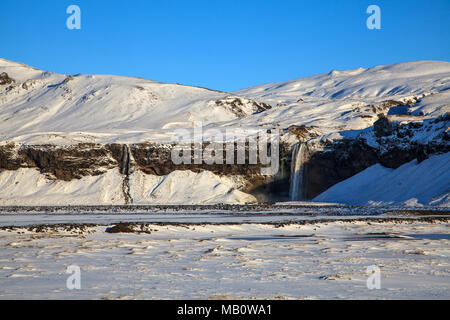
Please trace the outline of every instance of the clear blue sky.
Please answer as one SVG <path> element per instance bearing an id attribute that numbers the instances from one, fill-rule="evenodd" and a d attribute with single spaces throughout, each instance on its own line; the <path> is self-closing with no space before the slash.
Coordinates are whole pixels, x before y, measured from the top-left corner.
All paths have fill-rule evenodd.
<path id="1" fill-rule="evenodd" d="M 228 91 L 265 83 L 283 81 L 338 69 L 347 69 L 416 60 L 450 60 L 450 0 L 403 1 L 395 0 L 340 0 L 293 1 L 251 0 L 157 0 L 134 1 L 72 0 L 0 0 L 0 57 L 21 62 L 43 69 L 66 74 L 85 73 L 137 76 L 165 82 L 175 82 Z M 73 3 L 81 7 L 82 30 L 68 30 L 66 26 L 66 8 Z M 366 9 L 371 3 L 381 7 L 381 30 L 366 29 Z"/>

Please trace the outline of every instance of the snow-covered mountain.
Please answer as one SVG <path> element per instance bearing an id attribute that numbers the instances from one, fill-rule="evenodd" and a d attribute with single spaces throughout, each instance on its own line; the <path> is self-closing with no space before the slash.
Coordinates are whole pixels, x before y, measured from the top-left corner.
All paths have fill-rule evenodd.
<path id="1" fill-rule="evenodd" d="M 435 61 L 418 61 L 387 65 L 382 65 L 367 69 L 363 68 L 344 71 L 333 70 L 331 72 L 285 82 L 262 85 L 241 90 L 235 93 L 274 104 L 279 103 L 291 104 L 297 102 L 300 98 L 306 101 L 317 99 L 351 99 L 365 101 L 381 101 L 387 97 L 398 97 L 417 96 L 421 94 L 444 91 L 448 89 L 450 68 L 450 63 Z"/>
<path id="2" fill-rule="evenodd" d="M 337 71 L 287 82 L 254 87 L 231 93 L 226 93 L 200 88 L 127 77 L 96 75 L 64 75 L 35 69 L 21 64 L 0 59 L 0 73 L 6 74 L 9 81 L 5 78 L 0 95 L 0 136 L 3 141 L 8 140 L 31 143 L 63 143 L 124 141 L 139 142 L 148 139 L 159 140 L 171 135 L 174 128 L 191 127 L 193 121 L 202 121 L 203 125 L 213 124 L 223 126 L 274 126 L 286 128 L 293 124 L 318 126 L 324 131 L 335 132 L 337 128 L 352 130 L 361 129 L 371 126 L 376 119 L 376 112 L 366 106 L 373 104 L 378 105 L 391 100 L 407 103 L 421 101 L 410 110 L 413 115 L 437 116 L 449 111 L 450 62 L 412 62 L 366 69 L 362 68 L 348 71 Z"/>
<path id="3" fill-rule="evenodd" d="M 64 75 L 40 70 L 18 63 L 0 59 L 0 204 L 50 204 L 63 201 L 73 203 L 134 203 L 244 203 L 269 198 L 283 197 L 289 184 L 293 144 L 307 143 L 304 185 L 309 200 L 333 186 L 333 191 L 317 198 L 356 204 L 366 204 L 381 198 L 377 203 L 404 203 L 411 199 L 398 198 L 392 200 L 375 196 L 379 189 L 370 190 L 369 185 L 365 185 L 366 196 L 345 199 L 340 191 L 343 181 L 365 170 L 370 170 L 376 176 L 382 169 L 371 168 L 378 163 L 393 170 L 415 159 L 424 160 L 433 154 L 449 152 L 450 76 L 450 62 L 422 61 L 330 72 L 280 83 L 267 84 L 229 93 L 200 88 L 128 77 L 97 75 Z M 195 120 L 210 128 L 281 129 L 280 173 L 270 178 L 261 178 L 250 168 L 200 166 L 175 168 L 167 160 L 167 147 L 176 128 L 192 128 Z M 433 199 L 449 199 L 450 182 L 442 179 L 421 204 L 449 205 L 447 201 L 434 201 Z M 429 165 L 417 169 L 429 171 L 449 157 L 434 157 Z M 123 170 L 123 156 L 130 160 L 132 169 Z M 189 190 L 190 183 L 200 185 L 202 190 Z"/>
<path id="4" fill-rule="evenodd" d="M 233 94 L 175 84 L 161 83 L 144 79 L 116 76 L 94 75 L 63 75 L 39 70 L 20 64 L 0 59 L 0 72 L 4 78 L 0 93 L 0 137 L 2 141 L 9 140 L 33 143 L 58 143 L 97 142 L 130 140 L 136 142 L 161 136 L 170 136 L 174 128 L 183 127 L 191 127 L 193 121 L 200 121 L 205 125 L 231 120 L 265 110 L 270 106 L 244 98 L 238 97 Z"/>
<path id="5" fill-rule="evenodd" d="M 269 84 L 253 87 L 234 92 L 238 95 L 268 103 L 275 107 L 267 112 L 259 114 L 245 120 L 246 123 L 273 123 L 287 128 L 290 124 L 313 126 L 318 126 L 322 132 L 333 132 L 344 130 L 357 130 L 369 127 L 377 120 L 377 114 L 388 111 L 389 107 L 407 103 L 410 107 L 402 112 L 400 107 L 398 113 L 405 113 L 426 118 L 438 116 L 450 111 L 450 62 L 420 61 L 373 67 L 368 69 L 361 68 L 345 71 L 337 71 L 280 83 Z"/>

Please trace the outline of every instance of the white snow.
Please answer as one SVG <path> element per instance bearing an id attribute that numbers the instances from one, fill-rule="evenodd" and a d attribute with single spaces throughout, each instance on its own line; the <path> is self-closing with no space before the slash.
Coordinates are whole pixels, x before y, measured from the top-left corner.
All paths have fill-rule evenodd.
<path id="1" fill-rule="evenodd" d="M 11 231 L 0 230 L 0 299 L 238 299 L 450 299 L 449 264 L 450 252 L 448 226 L 446 222 L 429 223 L 421 222 L 392 223 L 388 222 L 352 222 L 338 221 L 309 224 L 289 224 L 282 226 L 259 224 L 214 225 L 208 224 L 184 225 L 146 225 L 142 230 L 152 233 L 109 234 L 104 232 L 108 225 L 68 231 L 63 229 L 35 232 L 22 228 Z M 78 265 L 81 271 L 81 290 L 70 290 L 66 288 L 67 268 L 71 265 Z M 380 267 L 381 289 L 368 290 L 366 283 L 368 278 L 366 271 L 369 266 Z"/>
<path id="2" fill-rule="evenodd" d="M 191 128 L 194 121 L 202 121 L 204 125 L 224 127 L 259 128 L 273 127 L 286 128 L 292 124 L 317 125 L 324 134 L 345 130 L 359 130 L 371 126 L 376 119 L 376 115 L 361 117 L 365 106 L 388 100 L 406 101 L 423 98 L 415 111 L 432 117 L 448 111 L 448 94 L 450 86 L 450 62 L 420 61 L 342 71 L 337 71 L 280 83 L 264 85 L 241 90 L 232 94 L 176 84 L 168 84 L 137 78 L 101 75 L 76 75 L 71 78 L 64 75 L 34 69 L 24 65 L 0 59 L 0 73 L 5 72 L 16 81 L 9 90 L 6 85 L 0 88 L 0 140 L 37 144 L 41 143 L 68 144 L 83 142 L 140 142 L 149 140 L 168 142 L 175 128 Z M 254 115 L 247 100 L 242 107 L 244 117 L 238 117 L 229 109 L 216 105 L 215 100 L 222 99 L 227 102 L 238 96 L 269 103 L 274 108 Z M 356 112 L 356 108 L 363 110 Z"/>
<path id="3" fill-rule="evenodd" d="M 377 117 L 370 105 L 379 105 L 389 99 L 413 104 L 409 118 L 399 116 L 399 121 L 426 121 L 449 111 L 450 77 L 450 62 L 419 61 L 341 71 L 336 71 L 280 83 L 262 85 L 230 93 L 136 78 L 102 75 L 79 75 L 69 76 L 35 69 L 22 64 L 0 59 L 0 73 L 5 72 L 16 81 L 11 85 L 0 86 L 0 145 L 11 141 L 21 144 L 55 144 L 64 145 L 85 142 L 102 143 L 169 142 L 176 133 L 175 128 L 192 128 L 195 121 L 201 121 L 210 128 L 241 128 L 253 133 L 266 128 L 287 128 L 292 125 L 314 126 L 319 140 L 334 140 L 355 135 L 372 126 Z M 124 203 L 123 192 L 117 192 L 122 184 L 116 173 L 107 173 L 98 177 L 87 177 L 83 180 L 67 182 L 51 181 L 35 172 L 22 170 L 16 173 L 2 171 L 0 178 L 3 187 L 0 191 L 0 203 L 60 203 L 69 201 L 70 197 L 90 203 Z M 251 197 L 236 190 L 235 181 L 231 182 L 226 178 L 186 172 L 172 174 L 166 177 L 145 176 L 137 174 L 132 176 L 131 192 L 137 203 L 163 203 L 234 202 L 241 203 L 255 200 Z M 420 185 L 413 189 L 400 191 L 388 202 L 388 192 L 377 198 L 379 203 L 397 203 L 446 205 L 449 197 L 436 191 L 438 186 L 432 188 L 420 198 Z M 271 104 L 274 108 L 253 114 L 250 100 L 243 100 L 242 116 L 238 116 L 230 109 L 216 104 L 215 100 L 230 101 L 239 96 Z M 367 203 L 369 198 L 357 199 L 343 191 L 338 195 L 335 186 L 332 196 L 325 201 L 344 201 Z M 432 166 L 425 168 L 424 163 L 417 166 L 408 163 L 408 168 L 422 170 L 415 180 L 427 179 L 426 170 L 437 171 Z M 440 128 L 411 139 L 425 143 L 446 128 Z M 370 175 L 381 173 L 387 182 L 392 171 L 377 166 L 369 169 Z M 289 142 L 296 142 L 288 133 L 282 138 Z M 31 200 L 34 196 L 41 197 L 41 200 Z M 21 183 L 26 185 L 22 193 Z M 81 181 L 87 186 L 80 186 Z M 43 188 L 40 192 L 37 185 Z"/>
<path id="4" fill-rule="evenodd" d="M 430 92 L 441 92 L 449 89 L 450 73 L 450 63 L 435 61 L 419 61 L 377 66 L 367 69 L 361 68 L 352 70 L 342 71 L 335 70 L 331 72 L 285 82 L 262 85 L 240 90 L 235 93 L 274 104 L 279 103 L 295 103 L 301 98 L 306 101 L 310 99 L 356 99 L 361 100 L 378 98 L 383 99 L 390 96 L 396 97 L 410 95 L 418 95 Z"/>
<path id="5" fill-rule="evenodd" d="M 237 177 L 230 177 L 226 176 L 220 177 L 208 171 L 196 173 L 187 170 L 185 171 L 175 171 L 165 176 L 148 175 L 139 171 L 132 174 L 130 178 L 131 191 L 130 193 L 133 200 L 133 204 L 199 204 L 230 203 L 243 204 L 245 203 L 256 202 L 256 199 L 250 195 L 237 190 L 242 184 Z"/>
<path id="6" fill-rule="evenodd" d="M 323 217 L 330 214 L 373 214 L 381 207 L 337 207 L 330 203 L 450 207 L 450 153 L 432 156 L 420 163 L 413 161 L 394 170 L 375 165 L 325 191 L 313 203 L 297 202 L 298 208 L 277 209 L 273 212 L 253 212 L 248 216 L 231 214 L 177 215 L 169 209 L 161 215 L 144 213 L 123 215 L 103 212 L 93 215 L 83 213 L 1 214 L 0 226 L 63 223 L 102 223 L 106 224 L 72 231 L 60 229 L 36 232 L 23 227 L 13 230 L 0 229 L 0 299 L 204 299 L 208 298 L 285 299 L 450 299 L 449 272 L 450 245 L 448 223 L 444 221 L 432 223 L 421 221 L 401 223 L 366 221 L 318 221 L 312 224 L 265 224 L 278 219 L 297 221 L 302 218 L 287 214 L 298 211 Z M 5 72 L 16 81 L 11 85 L 0 86 L 0 144 L 12 141 L 22 144 L 73 144 L 83 142 L 168 142 L 177 128 L 192 128 L 195 120 L 211 128 L 236 127 L 253 130 L 273 127 L 284 129 L 294 124 L 314 126 L 322 141 L 352 136 L 371 126 L 377 118 L 368 105 L 378 105 L 387 100 L 411 102 L 413 114 L 408 119 L 434 126 L 426 120 L 449 112 L 450 62 L 421 61 L 327 73 L 281 83 L 263 85 L 229 93 L 135 78 L 101 75 L 80 75 L 68 76 L 36 69 L 0 58 L 0 73 Z M 127 191 L 135 204 L 200 204 L 256 202 L 254 197 L 238 190 L 242 187 L 242 177 L 221 176 L 208 172 L 175 171 L 165 176 L 146 175 L 138 170 L 129 176 L 129 188 L 124 184 L 126 177 L 116 169 L 107 170 L 103 174 L 70 181 L 52 180 L 35 169 L 22 168 L 15 171 L 0 171 L 0 205 L 81 205 L 124 204 Z M 239 96 L 272 104 L 272 109 L 254 115 L 250 100 L 244 100 L 241 117 L 214 102 L 219 99 L 231 100 Z M 138 230 L 150 233 L 109 234 L 103 231 L 114 222 L 127 220 L 141 222 L 154 221 Z M 68 290 L 66 268 L 77 264 L 81 269 L 81 290 Z M 381 290 L 368 290 L 366 268 L 374 265 L 381 269 Z M 157 222 L 196 222 L 196 225 L 158 224 Z M 425 143 L 431 134 L 412 138 Z"/>
<path id="7" fill-rule="evenodd" d="M 433 205 L 450 207 L 450 153 L 446 153 L 439 155 L 434 155 L 420 163 L 415 160 L 405 164 L 396 169 L 386 168 L 379 164 L 374 165 L 350 178 L 335 185 L 316 197 L 313 201 L 328 202 L 334 202 L 355 205 L 403 205 L 412 206 Z"/>
<path id="8" fill-rule="evenodd" d="M 450 113 L 450 87 L 446 90 L 439 94 L 430 95 L 423 98 L 416 104 L 411 108 L 412 114 L 418 116 L 422 115 L 430 117 L 440 116 L 441 114 Z"/>
<path id="9" fill-rule="evenodd" d="M 232 99 L 233 95 L 201 88 L 172 84 L 161 83 L 144 79 L 102 75 L 81 75 L 68 76 L 34 69 L 30 67 L 0 59 L 0 73 L 5 72 L 17 82 L 0 87 L 0 140 L 12 140 L 31 143 L 46 143 L 49 137 L 54 139 L 51 143 L 71 143 L 95 141 L 115 141 L 114 139 L 126 140 L 129 135 L 133 142 L 141 141 L 154 131 L 157 135 L 166 131 L 165 138 L 170 137 L 174 127 L 192 127 L 192 121 L 202 121 L 203 126 L 213 122 L 228 121 L 237 117 L 231 110 L 215 104 L 218 99 Z M 247 99 L 242 108 L 243 113 L 252 112 Z"/>
<path id="10" fill-rule="evenodd" d="M 101 175 L 97 176 L 86 176 L 80 179 L 76 179 L 69 181 L 55 180 L 51 180 L 37 170 L 28 168 L 22 168 L 14 171 L 7 170 L 0 172 L 0 205 L 53 205 L 90 204 L 122 204 L 125 202 L 122 190 L 122 183 L 123 179 L 117 169 L 112 169 Z"/>
<path id="11" fill-rule="evenodd" d="M 377 119 L 376 114 L 370 111 L 369 105 L 379 105 L 385 101 L 392 100 L 406 102 L 420 102 L 413 109 L 418 116 L 421 110 L 425 118 L 435 117 L 449 111 L 448 97 L 450 90 L 450 62 L 418 61 L 388 65 L 378 66 L 367 69 L 362 68 L 344 71 L 336 71 L 279 83 L 266 84 L 236 91 L 235 94 L 259 101 L 271 104 L 274 108 L 265 112 L 247 117 L 239 121 L 242 126 L 249 126 L 253 124 L 286 128 L 291 124 L 313 126 L 318 126 L 317 130 L 323 134 L 332 134 L 340 131 L 359 130 L 370 127 Z"/>
<path id="12" fill-rule="evenodd" d="M 121 175 L 117 169 L 111 169 L 98 176 L 87 176 L 69 181 L 51 180 L 37 170 L 28 168 L 23 168 L 13 171 L 7 170 L 0 172 L 0 205 L 78 205 L 125 204 L 125 199 L 123 183 L 125 176 Z M 139 171 L 130 175 L 130 193 L 134 204 L 198 204 L 231 203 L 243 204 L 249 202 L 256 202 L 255 197 L 237 190 L 241 185 L 239 177 L 220 177 L 210 172 L 195 173 L 190 171 L 175 171 L 165 176 L 147 175 Z"/>

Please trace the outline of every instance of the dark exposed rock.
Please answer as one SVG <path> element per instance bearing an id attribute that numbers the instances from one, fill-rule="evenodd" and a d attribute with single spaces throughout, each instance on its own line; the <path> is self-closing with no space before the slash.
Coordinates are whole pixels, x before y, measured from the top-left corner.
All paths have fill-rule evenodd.
<path id="1" fill-rule="evenodd" d="M 174 164 L 171 157 L 171 150 L 173 146 L 148 143 L 134 144 L 128 146 L 121 144 L 80 144 L 67 146 L 45 145 L 24 145 L 16 150 L 16 145 L 11 143 L 0 147 L 0 169 L 15 170 L 21 167 L 35 167 L 40 169 L 42 173 L 48 173 L 54 175 L 56 179 L 67 180 L 76 179 L 86 175 L 94 175 L 103 173 L 105 169 L 116 168 L 124 175 L 130 174 L 133 167 L 146 173 L 157 175 L 165 175 L 176 170 L 190 170 L 196 172 L 203 170 L 208 170 L 218 174 L 258 174 L 261 168 L 261 164 L 248 164 L 248 152 L 246 156 L 246 164 L 239 165 L 229 164 L 207 164 L 203 162 L 199 164 L 193 163 L 193 153 L 191 153 L 191 164 Z M 203 149 L 207 147 L 209 143 L 204 143 Z M 98 168 L 103 172 L 96 172 Z"/>
<path id="2" fill-rule="evenodd" d="M 107 228 L 105 231 L 105 232 L 110 233 L 135 233 L 135 231 L 133 227 L 133 224 L 129 223 L 119 223 L 111 227 Z"/>
<path id="3" fill-rule="evenodd" d="M 86 176 L 93 176 L 103 174 L 106 170 L 116 168 L 124 177 L 122 190 L 127 204 L 132 204 L 130 193 L 129 176 L 133 171 L 138 170 L 148 174 L 159 175 L 166 175 L 176 170 L 189 170 L 195 172 L 206 170 L 218 175 L 232 175 L 245 177 L 245 182 L 242 191 L 253 193 L 260 199 L 272 199 L 271 194 L 288 192 L 289 173 L 285 169 L 287 165 L 287 156 L 289 152 L 285 145 L 280 146 L 281 168 L 277 176 L 265 176 L 261 174 L 262 164 L 249 164 L 248 150 L 249 146 L 247 142 L 245 164 L 237 164 L 237 155 L 235 151 L 234 164 L 207 164 L 203 162 L 199 164 L 194 163 L 193 153 L 191 153 L 191 164 L 181 164 L 177 165 L 172 161 L 171 152 L 173 145 L 163 145 L 151 143 L 144 143 L 127 145 L 123 144 L 80 144 L 67 146 L 45 145 L 24 145 L 19 147 L 12 143 L 0 147 L 0 170 L 16 170 L 20 168 L 38 168 L 41 173 L 45 174 L 50 178 L 68 181 Z M 203 151 L 210 144 L 203 143 Z M 225 162 L 226 153 L 222 156 Z"/>
<path id="4" fill-rule="evenodd" d="M 382 115 L 380 115 L 377 121 L 374 122 L 374 131 L 376 136 L 378 137 L 387 136 L 391 135 L 393 131 L 395 126 L 394 125 L 386 116 Z"/>
<path id="5" fill-rule="evenodd" d="M 75 78 L 71 75 L 70 75 L 66 76 L 66 77 L 63 82 L 64 84 L 68 83 L 68 82 L 73 80 Z"/>
<path id="6" fill-rule="evenodd" d="M 246 164 L 236 164 L 236 152 L 233 164 L 195 164 L 192 152 L 190 156 L 191 163 L 177 165 L 173 162 L 171 153 L 174 145 L 163 145 L 154 143 L 122 144 L 80 144 L 68 146 L 44 145 L 16 145 L 12 143 L 0 146 L 0 170 L 16 170 L 20 168 L 36 168 L 51 178 L 67 181 L 89 175 L 99 175 L 110 169 L 117 169 L 124 177 L 123 191 L 128 204 L 132 202 L 128 177 L 134 171 L 139 170 L 145 173 L 155 175 L 166 175 L 176 170 L 189 170 L 195 172 L 207 170 L 219 175 L 243 176 L 245 185 L 240 190 L 253 194 L 258 200 L 269 202 L 287 199 L 289 194 L 291 157 L 291 145 L 280 143 L 279 162 L 280 168 L 276 176 L 265 176 L 261 174 L 261 164 L 249 164 L 248 153 L 249 144 L 246 144 Z M 311 199 L 335 184 L 349 178 L 354 175 L 377 163 L 390 168 L 397 168 L 403 164 L 415 159 L 422 161 L 431 155 L 450 151 L 449 132 L 450 115 L 446 114 L 436 118 L 422 122 L 411 122 L 404 124 L 391 121 L 388 117 L 381 116 L 372 129 L 366 130 L 356 138 L 322 142 L 322 144 L 308 147 L 308 159 L 305 164 L 307 173 L 304 182 L 306 189 L 306 198 Z M 317 135 L 312 127 L 292 126 L 284 130 L 296 135 L 299 141 L 305 141 Z M 432 133 L 433 139 L 415 140 L 410 137 L 425 136 Z M 206 141 L 203 145 L 203 150 L 210 145 Z M 222 145 L 224 151 L 227 145 Z M 225 152 L 222 159 L 226 159 Z"/>
<path id="7" fill-rule="evenodd" d="M 348 140 L 344 140 L 335 143 L 324 152 L 320 151 L 316 152 L 312 151 L 306 164 L 306 170 L 307 174 L 304 180 L 306 199 L 312 199 L 333 185 L 348 178 L 361 171 L 377 163 L 378 159 L 376 151 L 360 141 Z"/>
<path id="8" fill-rule="evenodd" d="M 373 125 L 373 139 L 377 141 L 377 145 L 372 145 L 366 140 L 368 136 L 360 136 L 355 139 L 343 139 L 327 145 L 325 149 L 311 150 L 306 166 L 307 177 L 305 178 L 306 192 L 307 199 L 312 199 L 333 185 L 347 179 L 356 174 L 377 163 L 389 168 L 395 169 L 402 165 L 415 159 L 420 162 L 435 154 L 450 152 L 449 135 L 449 118 L 446 114 L 426 123 L 416 122 L 410 122 L 406 124 L 401 124 L 390 121 L 387 117 L 381 116 Z M 432 131 L 432 125 L 435 135 L 434 139 L 426 140 L 422 142 L 412 140 L 412 137 L 423 135 L 428 130 Z"/>
<path id="9" fill-rule="evenodd" d="M 319 135 L 318 134 L 314 132 L 314 126 L 310 126 L 300 125 L 301 126 L 294 125 L 290 125 L 286 130 L 286 132 L 289 132 L 293 134 L 297 137 L 299 141 L 304 141 L 312 137 L 316 137 Z"/>
<path id="10" fill-rule="evenodd" d="M 130 145 L 132 156 L 135 162 L 135 168 L 148 174 L 161 175 L 166 175 L 176 170 L 189 170 L 195 172 L 206 170 L 218 175 L 232 175 L 241 176 L 245 178 L 246 183 L 242 191 L 251 193 L 261 200 L 271 199 L 287 192 L 289 187 L 289 175 L 285 170 L 287 166 L 287 159 L 289 151 L 286 145 L 280 144 L 280 169 L 276 176 L 267 176 L 261 175 L 261 170 L 262 166 L 258 160 L 258 164 L 249 164 L 248 151 L 248 143 L 246 146 L 246 151 L 245 164 L 237 164 L 237 156 L 235 152 L 233 164 L 207 164 L 203 163 L 199 164 L 195 164 L 193 154 L 191 154 L 191 164 L 181 164 L 177 165 L 172 161 L 171 152 L 173 146 L 167 145 L 162 146 L 160 145 L 147 143 Z M 209 143 L 203 143 L 203 150 L 208 147 Z M 223 155 L 224 163 L 226 158 L 225 151 Z M 222 150 L 225 150 L 226 146 L 222 144 Z M 192 144 L 191 149 L 195 148 Z"/>
<path id="11" fill-rule="evenodd" d="M 67 181 L 80 178 L 87 175 L 99 175 L 105 172 L 105 170 L 115 166 L 114 160 L 109 156 L 108 151 L 104 146 L 92 144 L 80 144 L 72 146 L 66 146 L 62 147 L 53 145 L 27 146 L 20 147 L 16 153 L 14 144 L 9 144 L 0 148 L 0 170 L 4 169 L 9 170 L 16 170 L 20 168 L 38 168 L 42 173 L 47 175 L 52 178 Z"/>
<path id="12" fill-rule="evenodd" d="M 272 108 L 271 106 L 265 103 L 259 102 L 252 100 L 246 99 L 239 97 L 226 97 L 215 101 L 216 105 L 223 107 L 233 112 L 237 117 L 242 117 L 248 114 L 244 109 L 248 108 L 250 106 L 251 113 L 259 113 Z"/>
<path id="13" fill-rule="evenodd" d="M 10 84 L 14 82 L 15 82 L 15 80 L 9 77 L 7 73 L 6 72 L 2 72 L 1 74 L 0 72 L 0 85 L 5 85 Z"/>
<path id="14" fill-rule="evenodd" d="M 0 172 L 2 170 L 1 169 L 12 170 L 16 170 L 20 168 L 23 161 L 24 160 L 18 157 L 17 156 L 16 151 L 16 147 L 14 143 L 9 143 L 0 147 Z"/>
<path id="15" fill-rule="evenodd" d="M 131 152 L 137 169 L 149 174 L 164 175 L 176 170 L 190 170 L 194 172 L 198 172 L 203 170 L 207 170 L 219 175 L 244 175 L 251 176 L 260 174 L 261 166 L 260 162 L 257 164 L 249 164 L 248 150 L 249 148 L 248 142 L 245 147 L 245 164 L 236 165 L 237 161 L 237 155 L 235 151 L 234 155 L 233 164 L 226 164 L 226 145 L 218 146 L 223 153 L 223 164 L 207 164 L 203 162 L 200 164 L 196 164 L 194 158 L 194 154 L 191 150 L 190 163 L 175 164 L 172 160 L 171 153 L 174 145 L 163 145 L 148 143 L 142 143 L 140 144 L 134 144 L 130 146 Z M 201 146 L 204 151 L 210 144 L 206 142 Z M 192 150 L 195 148 L 194 144 L 189 146 Z"/>

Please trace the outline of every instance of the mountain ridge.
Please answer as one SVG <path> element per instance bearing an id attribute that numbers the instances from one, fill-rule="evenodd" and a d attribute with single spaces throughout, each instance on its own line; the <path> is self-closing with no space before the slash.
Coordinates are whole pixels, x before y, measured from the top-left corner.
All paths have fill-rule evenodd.
<path id="1" fill-rule="evenodd" d="M 0 204 L 40 203 L 54 198 L 71 199 L 70 193 L 75 190 L 84 190 L 75 195 L 72 204 L 87 202 L 92 203 L 188 203 L 217 202 L 232 203 L 284 201 L 288 199 L 293 153 L 295 144 L 306 143 L 304 184 L 307 189 L 305 201 L 313 199 L 330 188 L 336 188 L 327 197 L 342 200 L 341 183 L 377 164 L 393 170 L 416 159 L 419 163 L 436 154 L 449 152 L 450 76 L 450 62 L 422 61 L 330 72 L 284 82 L 261 85 L 229 93 L 196 87 L 165 83 L 139 78 L 103 75 L 64 75 L 36 69 L 22 64 L 0 59 L 0 186 Z M 276 131 L 280 141 L 279 172 L 271 176 L 260 176 L 260 166 L 240 165 L 191 165 L 175 166 L 170 160 L 171 140 L 177 129 L 192 130 L 198 121 L 208 128 L 222 130 L 233 128 L 253 133 L 266 130 Z M 176 182 L 183 177 L 204 186 L 205 190 L 194 195 L 180 188 L 187 185 Z M 436 193 L 425 199 L 449 199 L 450 185 L 445 183 L 433 189 Z M 104 190 L 111 181 L 122 181 L 111 193 Z M 415 203 L 397 196 L 396 203 Z M 129 159 L 127 169 L 123 170 L 122 159 Z M 447 200 L 435 204 L 448 207 Z M 204 135 L 204 142 L 208 143 L 210 136 Z"/>

